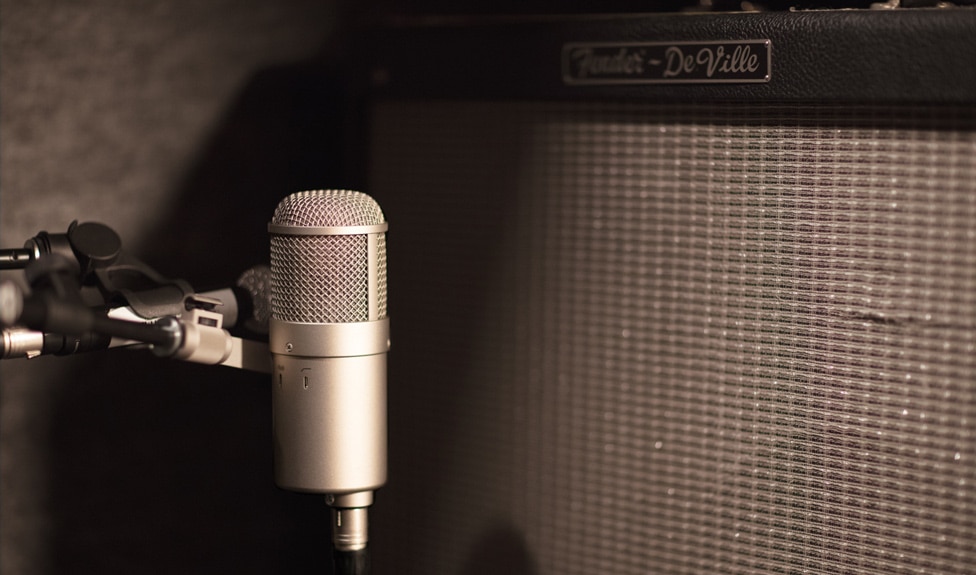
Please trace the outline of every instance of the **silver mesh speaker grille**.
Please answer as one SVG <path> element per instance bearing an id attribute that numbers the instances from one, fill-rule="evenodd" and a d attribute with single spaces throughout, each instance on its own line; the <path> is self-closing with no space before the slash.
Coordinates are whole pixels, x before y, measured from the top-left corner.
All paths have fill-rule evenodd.
<path id="1" fill-rule="evenodd" d="M 346 323 L 370 320 L 369 299 L 368 247 L 367 234 L 341 235 L 273 235 L 271 239 L 271 314 L 274 319 L 298 323 Z M 358 192 L 342 190 L 319 190 L 292 194 L 279 203 L 272 220 L 272 224 L 303 227 L 338 226 L 344 227 L 377 225 L 385 222 L 382 211 L 370 196 Z M 384 235 L 380 235 L 377 247 L 379 264 L 377 320 L 387 315 L 386 248 Z"/>
<path id="2" fill-rule="evenodd" d="M 371 186 L 397 211 L 399 272 L 405 286 L 398 329 L 411 334 L 391 359 L 398 384 L 391 387 L 392 478 L 383 499 L 389 556 L 377 546 L 377 564 L 402 573 L 616 574 L 973 573 L 976 565 L 976 133 L 971 109 L 694 106 L 628 104 L 388 102 L 375 109 Z"/>

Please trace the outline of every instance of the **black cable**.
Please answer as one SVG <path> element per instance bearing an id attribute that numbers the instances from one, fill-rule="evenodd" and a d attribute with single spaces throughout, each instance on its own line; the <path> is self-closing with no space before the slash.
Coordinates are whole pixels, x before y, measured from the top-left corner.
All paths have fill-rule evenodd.
<path id="1" fill-rule="evenodd" d="M 370 571 L 370 560 L 368 550 L 368 546 L 358 550 L 346 551 L 334 550 L 333 557 L 336 575 L 368 575 Z"/>
<path id="2" fill-rule="evenodd" d="M 132 340 L 155 345 L 167 346 L 174 343 L 176 335 L 151 324 L 145 324 L 115 319 L 100 315 L 83 305 L 49 297 L 27 297 L 22 300 L 19 316 L 13 323 L 35 330 L 76 335 L 91 332 L 105 336 Z"/>

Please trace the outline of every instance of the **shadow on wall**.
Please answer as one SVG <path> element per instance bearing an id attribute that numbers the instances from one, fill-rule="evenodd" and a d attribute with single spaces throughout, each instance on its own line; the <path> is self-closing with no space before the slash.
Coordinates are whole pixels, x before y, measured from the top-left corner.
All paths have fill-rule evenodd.
<path id="1" fill-rule="evenodd" d="M 50 509 L 54 510 L 53 572 L 88 573 L 328 573 L 331 567 L 327 509 L 321 497 L 280 491 L 273 485 L 270 390 L 266 375 L 157 359 L 144 352 L 115 351 L 68 359 L 76 379 L 58 389 L 52 417 Z M 180 188 L 171 211 L 136 255 L 164 275 L 186 279 L 199 291 L 229 284 L 245 269 L 268 260 L 268 223 L 279 200 L 294 191 L 318 188 L 363 188 L 357 160 L 365 157 L 364 142 L 350 140 L 347 125 L 358 123 L 360 113 L 343 92 L 346 81 L 324 60 L 262 70 L 243 89 Z M 450 461 L 451 437 L 442 431 L 460 424 L 457 406 L 474 383 L 459 384 L 457 368 L 472 365 L 472 342 L 462 335 L 479 330 L 497 261 L 505 256 L 494 230 L 509 228 L 511 202 L 496 190 L 485 190 L 478 205 L 469 207 L 483 223 L 484 234 L 461 234 L 470 219 L 448 220 L 454 249 L 486 263 L 460 280 L 443 272 L 444 258 L 431 244 L 442 244 L 444 237 L 425 233 L 427 224 L 439 214 L 411 213 L 409 197 L 377 197 L 396 228 L 396 246 L 391 249 L 391 283 L 403 280 L 391 295 L 396 333 L 412 335 L 396 340 L 390 368 L 400 381 L 390 389 L 391 471 L 397 479 L 381 491 L 377 504 L 377 572 L 411 572 L 410 554 L 439 552 L 423 534 L 452 528 L 416 501 L 437 498 L 440 481 L 452 481 Z M 491 527 L 463 553 L 463 574 L 534 575 L 537 571 L 525 541 L 512 526 Z M 452 391 L 428 427 L 410 429 L 416 414 L 430 411 L 423 399 L 443 394 Z M 428 311 L 436 305 L 457 311 L 443 325 L 430 329 Z M 444 353 L 452 357 L 451 367 L 432 377 L 428 367 Z M 499 161 L 510 166 L 518 150 L 502 150 Z M 431 341 L 431 334 L 461 334 L 446 341 Z M 419 449 L 424 449 L 424 467 L 415 463 Z M 427 283 L 410 281 L 408 276 L 427 278 Z"/>
<path id="2" fill-rule="evenodd" d="M 272 479 L 270 393 L 266 375 L 158 359 L 145 352 L 120 350 L 66 359 L 73 375 L 72 381 L 60 383 L 52 413 L 49 508 L 53 511 L 53 572 L 96 573 L 321 573 L 331 568 L 327 508 L 319 497 L 277 490 Z M 267 224 L 279 199 L 292 192 L 313 187 L 352 186 L 340 173 L 345 150 L 338 132 L 346 117 L 339 83 L 323 63 L 311 62 L 260 71 L 241 93 L 179 191 L 173 210 L 157 230 L 146 233 L 148 248 L 136 255 L 166 276 L 187 279 L 198 291 L 229 284 L 249 266 L 268 262 Z"/>
<path id="3" fill-rule="evenodd" d="M 355 153 L 344 139 L 343 132 L 349 117 L 341 79 L 325 65 L 312 62 L 260 71 L 251 81 L 230 110 L 207 150 L 185 181 L 171 216 L 152 234 L 159 242 L 150 246 L 144 256 L 164 273 L 186 277 L 199 289 L 207 285 L 222 285 L 250 266 L 269 261 L 269 242 L 267 225 L 279 200 L 292 192 L 321 187 L 354 187 L 356 183 L 345 177 L 345 158 Z"/>

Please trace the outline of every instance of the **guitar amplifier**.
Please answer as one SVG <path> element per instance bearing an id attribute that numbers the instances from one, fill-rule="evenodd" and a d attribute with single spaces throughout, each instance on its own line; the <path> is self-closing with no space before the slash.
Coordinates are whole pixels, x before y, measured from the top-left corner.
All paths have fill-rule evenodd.
<path id="1" fill-rule="evenodd" d="M 376 571 L 403 573 L 608 574 L 974 573 L 976 553 L 976 9 L 952 5 L 943 8 L 601 16 L 416 18 L 405 20 L 362 42 L 363 72 L 356 80 L 366 122 L 361 134 L 365 190 L 377 198 L 390 220 L 390 307 L 394 343 L 390 361 L 390 483 L 378 494 L 372 538 Z"/>

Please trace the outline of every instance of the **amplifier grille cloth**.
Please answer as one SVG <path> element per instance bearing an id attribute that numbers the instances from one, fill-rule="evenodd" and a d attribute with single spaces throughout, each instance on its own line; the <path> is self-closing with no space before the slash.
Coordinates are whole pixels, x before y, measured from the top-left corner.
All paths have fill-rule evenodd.
<path id="1" fill-rule="evenodd" d="M 974 573 L 976 558 L 976 141 L 972 112 L 952 109 L 701 106 L 656 107 L 644 104 L 390 102 L 378 104 L 373 115 L 370 184 L 391 222 L 391 314 L 397 323 L 391 361 L 391 480 L 378 499 L 377 564 L 388 572 L 585 574 Z"/>

